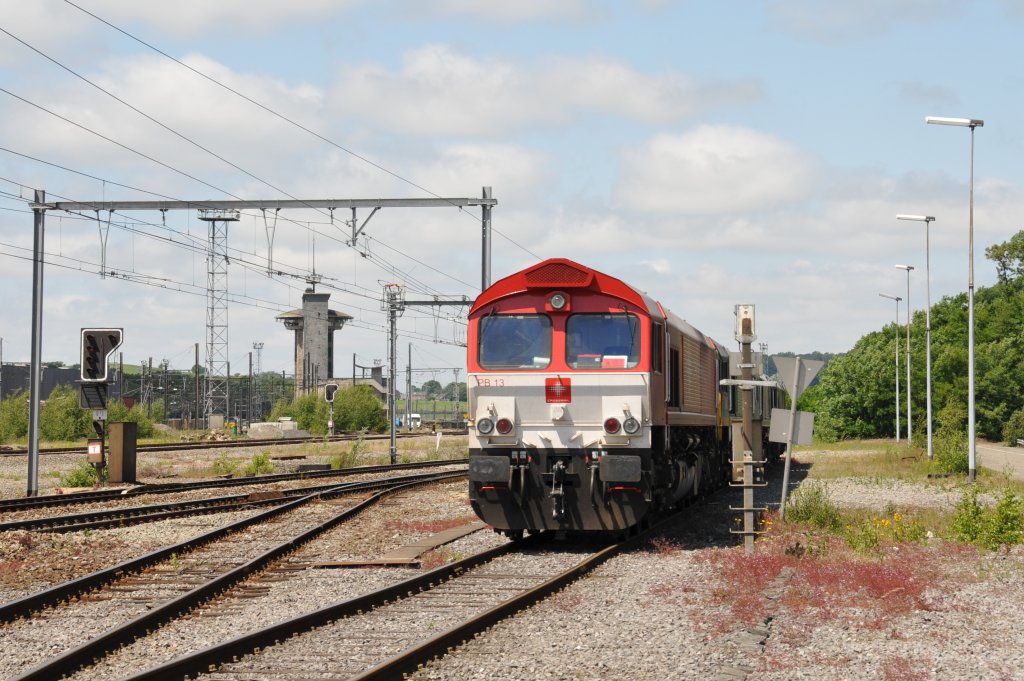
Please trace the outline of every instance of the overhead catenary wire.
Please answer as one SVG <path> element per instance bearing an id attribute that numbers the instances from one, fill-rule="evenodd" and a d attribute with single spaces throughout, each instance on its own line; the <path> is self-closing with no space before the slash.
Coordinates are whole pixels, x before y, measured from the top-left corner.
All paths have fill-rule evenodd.
<path id="1" fill-rule="evenodd" d="M 239 198 L 229 191 L 222 189 L 195 176 L 120 142 L 78 123 L 47 108 L 39 105 L 4 88 L 0 88 L 0 91 L 63 121 L 99 137 L 104 140 L 183 176 L 232 197 Z M 286 193 L 237 165 L 182 135 L 131 105 L 76 73 L 72 70 L 12 35 L 9 31 L 0 29 L 2 31 L 74 75 L 107 94 L 134 111 L 192 144 L 230 165 L 234 168 L 265 184 L 273 189 Z M 123 224 L 113 223 L 115 227 L 132 233 L 141 235 L 147 238 L 158 239 L 179 247 L 186 248 L 196 253 L 204 253 L 208 258 L 210 254 L 207 248 L 201 245 L 201 240 L 197 237 L 190 234 L 183 234 L 164 225 L 157 225 L 143 221 L 136 221 L 136 225 L 141 224 L 174 232 L 183 237 L 186 241 L 178 241 L 172 237 L 168 238 L 162 235 L 156 235 L 141 229 L 129 226 L 127 222 Z M 185 287 L 190 285 L 184 282 L 179 282 L 166 277 L 156 277 L 135 271 L 133 266 L 123 278 L 148 285 L 164 288 Z M 437 292 L 423 282 L 419 281 L 407 273 L 402 273 L 392 264 L 371 254 L 365 256 L 371 263 L 385 271 L 399 275 L 410 284 L 417 286 L 424 292 L 437 294 Z M 401 256 L 409 259 L 439 274 L 450 278 L 472 289 L 472 285 L 453 277 L 449 274 L 402 252 L 377 239 L 377 243 Z M 324 287 L 367 298 L 377 299 L 377 296 L 366 293 L 361 293 L 343 288 L 336 285 L 324 283 Z M 240 262 L 239 258 L 234 259 L 245 269 L 250 269 L 261 274 L 262 266 L 249 262 Z M 83 173 L 82 174 L 103 182 L 105 186 L 108 182 L 114 185 L 122 186 L 139 191 L 143 190 L 107 180 Z M 78 214 L 74 218 L 90 220 L 98 222 L 100 219 L 98 214 L 94 217 Z M 295 274 L 277 270 L 276 274 L 283 276 L 302 277 L 302 274 Z M 330 234 L 323 235 L 328 238 L 339 243 L 345 243 L 336 237 Z M 306 223 L 306 229 L 315 234 L 323 234 Z M 360 310 L 369 314 L 379 314 L 378 310 L 369 310 L 360 308 Z M 410 182 L 410 184 L 435 196 L 436 195 Z M 182 289 L 182 291 L 196 295 L 202 294 Z M 286 283 L 281 282 L 291 290 L 297 290 Z M 401 335 L 412 337 L 414 334 L 405 333 Z M 298 225 L 302 225 L 299 221 L 289 220 Z M 200 289 L 193 281 L 192 288 Z M 419 337 L 429 339 L 429 336 L 414 335 Z M 236 253 L 247 252 L 234 249 Z M 70 269 L 75 269 L 71 266 L 61 265 Z M 154 195 L 162 196 L 154 192 L 147 192 Z M 18 154 L 27 158 L 34 158 L 26 155 Z M 87 263 L 87 261 L 80 261 L 80 270 L 82 263 Z M 348 150 L 343 149 L 349 153 L 359 156 Z M 122 267 L 122 273 L 127 272 Z M 71 170 L 66 168 L 60 167 L 64 170 Z M 108 215 L 108 224 L 111 219 Z M 20 200 L 24 197 L 16 197 Z M 49 192 L 56 197 L 55 193 Z M 430 318 L 428 317 L 416 317 L 420 318 Z M 12 193 L 11 198 L 15 198 Z M 413 290 L 412 285 L 409 290 Z M 101 273 L 103 269 L 101 264 Z M 404 179 L 397 175 L 400 179 Z"/>
<path id="2" fill-rule="evenodd" d="M 213 84 L 250 103 L 264 111 L 345 153 L 373 167 L 410 186 L 436 198 L 444 198 L 427 188 L 340 144 L 241 92 L 178 59 L 107 20 L 69 0 L 64 0 L 66 3 L 125 36 L 175 63 Z M 540 256 L 492 226 L 493 232 L 538 260 L 543 260 Z M 460 212 L 479 222 L 479 217 L 460 210 Z"/>
<path id="3" fill-rule="evenodd" d="M 8 153 L 68 172 L 109 184 L 122 187 L 172 201 L 183 201 L 181 199 L 113 181 L 0 146 L 0 151 Z M 395 267 L 367 252 L 364 257 L 383 271 L 398 274 L 409 283 L 417 285 L 413 290 L 429 294 L 437 294 L 436 290 L 408 274 L 399 272 Z M 341 245 L 351 246 L 348 242 L 328 232 L 322 232 L 311 227 L 314 224 L 325 226 L 335 224 L 331 222 L 316 223 L 284 217 L 285 221 L 313 232 Z M 375 242 L 416 263 L 428 268 L 445 277 L 471 288 L 470 284 L 390 246 L 385 242 L 374 238 Z M 34 188 L 11 180 L 7 180 L 26 189 Z M 202 202 L 195 202 L 195 208 L 203 208 Z M 256 213 L 241 213 L 257 218 Z M 51 192 L 53 196 L 61 197 Z"/>

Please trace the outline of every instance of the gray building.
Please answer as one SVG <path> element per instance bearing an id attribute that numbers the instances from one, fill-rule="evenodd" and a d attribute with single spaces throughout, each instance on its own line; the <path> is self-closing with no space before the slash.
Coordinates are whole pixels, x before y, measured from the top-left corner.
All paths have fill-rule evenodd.
<path id="1" fill-rule="evenodd" d="M 295 397 L 317 388 L 319 384 L 334 376 L 333 356 L 334 352 L 334 331 L 340 329 L 352 316 L 328 308 L 330 293 L 317 293 L 312 289 L 307 289 L 303 296 L 303 308 L 280 314 L 275 319 L 282 321 L 286 328 L 295 332 Z"/>
<path id="2" fill-rule="evenodd" d="M 30 387 L 31 375 L 31 366 L 26 363 L 4 363 L 0 368 L 0 399 L 8 397 L 22 390 L 28 391 Z M 58 385 L 69 385 L 75 388 L 80 378 L 80 372 L 79 368 L 51 367 L 43 365 L 41 370 L 40 399 L 45 400 Z"/>

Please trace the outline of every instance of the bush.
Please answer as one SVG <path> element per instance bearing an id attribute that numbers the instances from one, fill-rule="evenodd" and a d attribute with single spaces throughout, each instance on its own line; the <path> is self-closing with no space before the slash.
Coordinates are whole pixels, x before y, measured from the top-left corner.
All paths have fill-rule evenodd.
<path id="1" fill-rule="evenodd" d="M 245 475 L 252 475 L 269 474 L 274 472 L 274 467 L 270 459 L 270 451 L 266 451 L 255 454 L 250 462 L 243 471 Z"/>
<path id="2" fill-rule="evenodd" d="M 129 408 L 120 401 L 108 402 L 108 422 L 132 422 L 136 424 L 138 438 L 146 438 L 153 437 L 155 431 L 154 422 L 149 418 L 144 410 L 137 404 Z"/>
<path id="3" fill-rule="evenodd" d="M 87 462 L 82 462 L 78 466 L 67 473 L 61 475 L 60 480 L 61 485 L 67 487 L 91 487 L 97 485 L 97 475 L 95 466 Z"/>
<path id="4" fill-rule="evenodd" d="M 839 531 L 843 524 L 841 514 L 838 507 L 829 498 L 827 486 L 819 484 L 809 484 L 801 487 L 788 498 L 785 516 L 787 521 L 808 523 L 820 528 L 835 532 Z"/>
<path id="5" fill-rule="evenodd" d="M 66 385 L 56 386 L 40 409 L 40 434 L 43 439 L 51 441 L 75 441 L 93 433 L 91 413 L 79 407 L 79 394 L 76 388 Z"/>
<path id="6" fill-rule="evenodd" d="M 1000 546 L 1018 544 L 1024 542 L 1024 510 L 1021 499 L 1008 488 L 1003 490 L 995 507 L 989 508 L 979 505 L 977 485 L 970 485 L 965 488 L 962 496 L 957 505 L 951 526 L 955 537 L 961 541 L 993 550 Z"/>
<path id="7" fill-rule="evenodd" d="M 28 407 L 29 393 L 25 389 L 8 397 L 0 402 L 0 442 L 13 442 L 26 437 L 28 432 Z"/>
<path id="8" fill-rule="evenodd" d="M 214 460 L 211 466 L 212 474 L 220 476 L 233 475 L 237 472 L 240 465 L 238 461 L 230 457 L 225 452 Z"/>
<path id="9" fill-rule="evenodd" d="M 387 418 L 383 412 L 383 406 L 370 386 L 364 385 L 359 385 L 338 392 L 335 396 L 334 408 L 336 431 L 361 431 L 382 432 L 388 429 Z"/>
<path id="10" fill-rule="evenodd" d="M 965 474 L 969 471 L 968 446 L 966 430 L 967 414 L 966 406 L 954 397 L 950 397 L 946 404 L 936 417 L 939 424 L 934 439 L 934 446 L 935 464 L 941 471 L 953 474 Z"/>
<path id="11" fill-rule="evenodd" d="M 363 384 L 335 392 L 334 409 L 335 432 L 365 431 L 382 432 L 387 429 L 387 419 L 382 410 L 382 406 L 372 388 Z M 282 417 L 291 417 L 296 421 L 298 428 L 305 430 L 314 435 L 327 435 L 330 415 L 330 406 L 320 393 L 310 393 L 299 397 L 291 402 L 281 399 L 276 402 L 269 418 L 272 422 Z"/>
<path id="12" fill-rule="evenodd" d="M 1005 425 L 1002 432 L 1002 436 L 1004 441 L 1011 446 L 1017 446 L 1017 440 L 1024 440 L 1024 409 L 1019 409 L 1010 416 Z"/>

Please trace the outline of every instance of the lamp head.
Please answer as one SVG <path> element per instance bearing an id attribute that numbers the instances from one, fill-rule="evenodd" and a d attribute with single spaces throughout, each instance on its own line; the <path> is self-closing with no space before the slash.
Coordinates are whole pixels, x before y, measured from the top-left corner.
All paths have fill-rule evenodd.
<path id="1" fill-rule="evenodd" d="M 897 214 L 896 217 L 899 220 L 921 221 L 926 222 L 934 221 L 936 217 L 932 216 L 919 215 L 905 214 Z"/>
<path id="2" fill-rule="evenodd" d="M 984 121 L 979 119 L 961 118 L 953 118 L 943 117 L 927 116 L 925 119 L 926 123 L 931 124 L 947 125 L 973 128 L 976 127 L 983 127 Z"/>

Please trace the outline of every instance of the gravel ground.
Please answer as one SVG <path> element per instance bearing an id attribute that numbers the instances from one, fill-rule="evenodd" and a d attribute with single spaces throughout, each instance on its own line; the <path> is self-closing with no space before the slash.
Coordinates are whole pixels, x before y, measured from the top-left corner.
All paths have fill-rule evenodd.
<path id="1" fill-rule="evenodd" d="M 917 544 L 901 544 L 870 555 L 855 554 L 840 540 L 828 541 L 789 525 L 771 524 L 753 556 L 746 556 L 729 530 L 737 514 L 728 507 L 740 505 L 740 490 L 729 488 L 675 518 L 645 545 L 615 558 L 550 599 L 497 626 L 412 676 L 417 680 L 510 679 L 773 679 L 1024 679 L 1024 620 L 1017 616 L 1024 599 L 1024 548 L 985 552 L 933 539 Z M 131 660 L 157 655 L 141 645 L 156 645 L 161 658 L 198 647 L 199 642 L 248 631 L 257 620 L 278 619 L 406 577 L 410 570 L 299 570 L 294 581 L 269 573 L 243 596 L 228 598 L 205 612 L 164 628 L 159 637 L 123 650 L 96 669 L 75 678 L 120 678 L 133 669 Z M 362 517 L 363 531 L 336 534 L 290 559 L 296 569 L 320 561 L 368 558 L 432 532 L 432 522 L 469 516 L 463 483 L 446 486 L 444 493 L 416 495 L 412 504 L 382 505 Z M 954 480 L 933 485 L 864 478 L 828 480 L 828 497 L 842 507 L 927 518 L 938 509 L 951 509 L 959 497 Z M 438 559 L 469 553 L 504 540 L 492 533 L 480 532 L 445 547 Z M 758 503 L 779 500 L 781 467 L 769 473 L 769 488 L 756 490 Z M 125 548 L 146 543 L 129 529 L 105 531 Z M 793 488 L 808 484 L 805 469 L 794 467 Z M 340 637 L 322 642 L 326 651 L 345 645 Z M 212 616 L 214 607 L 224 608 L 224 618 Z M 252 673 L 244 678 L 276 678 Z M 544 569 L 537 562 L 523 570 Z M 73 536 L 63 542 L 85 542 Z"/>
<path id="2" fill-rule="evenodd" d="M 711 503 L 689 509 L 643 548 L 618 556 L 556 596 L 507 621 L 410 677 L 419 681 L 483 680 L 731 679 L 764 680 L 815 679 L 1024 679 L 1024 622 L 1018 615 L 1024 599 L 1024 548 L 987 553 L 934 540 L 890 548 L 881 555 L 863 556 L 835 544 L 823 555 L 786 555 L 785 549 L 808 537 L 772 529 L 750 558 L 724 530 L 736 514 L 727 507 L 741 505 L 739 489 L 718 494 Z M 872 509 L 881 516 L 887 506 L 911 515 L 922 509 L 951 508 L 959 497 L 952 483 L 936 487 L 897 481 L 846 478 L 827 481 L 829 498 L 843 508 Z M 770 485 L 756 498 L 777 501 L 781 492 L 781 467 L 769 474 Z"/>

